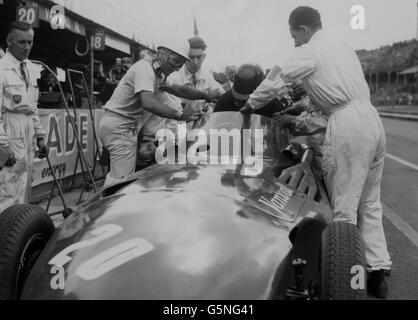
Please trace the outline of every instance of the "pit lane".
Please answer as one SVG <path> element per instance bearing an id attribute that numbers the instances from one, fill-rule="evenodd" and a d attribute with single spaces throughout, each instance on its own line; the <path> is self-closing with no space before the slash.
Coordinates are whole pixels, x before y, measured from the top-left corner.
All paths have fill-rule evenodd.
<path id="1" fill-rule="evenodd" d="M 382 184 L 382 200 L 384 217 L 383 221 L 389 250 L 393 263 L 392 275 L 388 278 L 389 287 L 388 300 L 409 299 L 418 299 L 418 249 L 418 169 L 418 121 L 411 121 L 389 118 L 382 118 L 386 133 L 388 157 L 386 157 Z M 72 204 L 78 199 L 79 191 L 73 191 L 65 194 L 66 199 Z M 61 206 L 58 198 L 53 200 L 51 211 L 59 210 Z M 53 221 L 57 226 L 63 222 L 62 216 L 56 216 Z M 94 194 L 90 192 L 85 194 L 85 199 Z"/>
<path id="2" fill-rule="evenodd" d="M 389 288 L 388 299 L 418 299 L 418 251 L 418 133 L 418 121 L 412 121 L 383 117 L 382 120 L 385 128 L 387 140 L 387 155 L 385 162 L 382 185 L 382 196 L 384 219 L 384 225 L 388 247 L 393 263 L 392 275 L 388 278 Z"/>

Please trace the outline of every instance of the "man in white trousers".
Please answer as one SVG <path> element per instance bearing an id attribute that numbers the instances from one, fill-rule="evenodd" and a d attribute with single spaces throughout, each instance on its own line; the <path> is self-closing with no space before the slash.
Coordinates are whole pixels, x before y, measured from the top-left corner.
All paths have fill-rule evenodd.
<path id="1" fill-rule="evenodd" d="M 276 77 L 269 76 L 250 97 L 244 109 L 256 109 L 262 107 L 272 99 L 286 91 L 286 85 L 301 79 L 312 103 L 323 111 L 329 117 L 324 144 L 322 148 L 325 181 L 334 215 L 334 221 L 342 221 L 358 225 L 365 245 L 366 261 L 369 273 L 368 286 L 369 293 L 380 298 L 385 298 L 388 290 L 385 274 L 386 270 L 390 270 L 392 264 L 388 251 L 382 223 L 382 210 L 380 195 L 384 158 L 386 153 L 386 144 L 384 128 L 377 112 L 370 102 L 370 92 L 364 76 L 360 62 L 355 52 L 340 39 L 323 31 L 320 16 L 317 10 L 309 7 L 297 7 L 290 15 L 289 22 L 291 35 L 295 43 L 296 51 L 285 63 Z"/>
<path id="2" fill-rule="evenodd" d="M 9 159 L 9 166 L 4 167 L 0 172 L 0 214 L 6 209 L 12 205 L 29 203 L 30 199 L 35 147 L 35 142 L 39 149 L 38 157 L 42 158 L 48 155 L 49 150 L 45 142 L 45 132 L 41 126 L 37 107 L 38 97 L 38 90 L 35 73 L 35 68 L 32 62 L 28 59 L 33 45 L 34 31 L 28 23 L 16 21 L 10 24 L 7 39 L 8 48 L 4 57 L 0 59 L 0 146 L 8 150 L 12 159 Z"/>

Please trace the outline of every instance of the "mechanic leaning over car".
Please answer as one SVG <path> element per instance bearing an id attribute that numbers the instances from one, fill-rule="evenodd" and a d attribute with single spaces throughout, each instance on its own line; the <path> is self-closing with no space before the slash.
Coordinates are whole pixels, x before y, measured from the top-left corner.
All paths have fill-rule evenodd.
<path id="1" fill-rule="evenodd" d="M 341 40 L 323 31 L 319 12 L 311 7 L 297 7 L 290 15 L 289 21 L 291 35 L 294 39 L 297 50 L 293 56 L 288 59 L 275 79 L 267 78 L 250 97 L 243 111 L 259 108 L 284 91 L 287 85 L 301 79 L 312 103 L 329 116 L 325 138 L 322 148 L 324 177 L 334 215 L 334 221 L 342 221 L 358 225 L 365 245 L 366 261 L 369 273 L 368 286 L 369 293 L 381 298 L 386 297 L 388 288 L 385 278 L 385 271 L 391 269 L 391 261 L 388 251 L 382 223 L 382 208 L 380 200 L 380 192 L 384 159 L 386 152 L 385 132 L 380 117 L 370 101 L 370 91 L 365 79 L 360 62 L 355 52 Z"/>
<path id="2" fill-rule="evenodd" d="M 171 73 L 180 69 L 188 58 L 189 42 L 170 38 L 164 44 L 159 46 L 155 58 L 152 62 L 146 59 L 140 60 L 133 65 L 119 83 L 110 99 L 104 107 L 105 113 L 99 124 L 99 133 L 103 146 L 108 150 L 110 158 L 110 171 L 106 178 L 104 186 L 117 182 L 133 173 L 135 169 L 137 152 L 137 133 L 150 117 L 152 113 L 162 117 L 183 121 L 190 121 L 197 120 L 202 114 L 191 110 L 175 110 L 158 100 L 155 95 L 160 84 L 164 83 L 166 79 Z M 176 92 L 184 93 L 183 88 L 174 88 Z M 198 92 L 203 97 L 207 97 Z"/>
<path id="3" fill-rule="evenodd" d="M 10 24 L 6 41 L 8 46 L 5 56 L 0 59 L 0 144 L 4 150 L 8 150 L 9 158 L 0 172 L 0 214 L 10 205 L 28 203 L 30 199 L 32 177 L 35 137 L 39 150 L 39 158 L 47 157 L 49 151 L 45 144 L 45 133 L 41 126 L 37 107 L 38 95 L 38 90 L 34 73 L 34 66 L 28 59 L 33 44 L 34 30 L 26 22 L 14 22 Z"/>
<path id="4" fill-rule="evenodd" d="M 191 110 L 197 112 L 208 113 L 212 111 L 215 102 L 224 92 L 222 86 L 215 80 L 210 72 L 205 67 L 203 63 L 205 62 L 207 45 L 203 39 L 195 36 L 188 40 L 190 48 L 188 55 L 189 59 L 180 70 L 171 74 L 167 79 L 166 83 L 160 85 L 157 95 L 157 99 L 171 108 L 179 110 Z M 170 130 L 177 136 L 178 121 L 170 119 L 165 119 L 156 115 L 152 115 L 150 119 L 143 125 L 143 139 L 140 148 L 140 157 L 141 161 L 146 158 L 151 159 L 155 153 L 156 147 L 154 143 L 156 132 L 162 128 L 166 128 Z M 180 97 L 181 91 L 189 90 L 188 94 L 183 92 L 182 99 Z M 198 94 L 190 94 L 194 92 Z"/>

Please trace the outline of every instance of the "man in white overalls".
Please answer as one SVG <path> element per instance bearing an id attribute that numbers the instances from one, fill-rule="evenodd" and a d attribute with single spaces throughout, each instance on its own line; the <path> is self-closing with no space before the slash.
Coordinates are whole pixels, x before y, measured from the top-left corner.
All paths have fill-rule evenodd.
<path id="1" fill-rule="evenodd" d="M 387 295 L 386 270 L 390 270 L 392 264 L 388 251 L 382 223 L 382 210 L 380 195 L 384 158 L 386 153 L 386 144 L 384 128 L 377 112 L 370 102 L 370 92 L 359 60 L 355 52 L 342 40 L 323 31 L 319 12 L 309 7 L 298 7 L 291 14 L 289 20 L 291 36 L 294 38 L 296 50 L 295 54 L 287 60 L 276 77 L 268 77 L 249 98 L 245 109 L 256 109 L 263 106 L 275 97 L 286 91 L 287 83 L 294 83 L 300 79 L 312 103 L 329 117 L 324 143 L 322 147 L 324 177 L 334 215 L 334 221 L 342 221 L 358 225 L 365 245 L 366 261 L 369 273 L 368 290 L 372 294 L 383 299 Z"/>
<path id="2" fill-rule="evenodd" d="M 5 148 L 10 148 L 12 155 L 15 159 L 14 165 L 4 167 L 0 172 L 0 214 L 10 205 L 28 203 L 30 199 L 35 141 L 35 138 L 40 152 L 40 157 L 46 157 L 49 151 L 44 142 L 45 133 L 41 127 L 37 108 L 38 92 L 33 65 L 28 59 L 33 43 L 34 32 L 28 23 L 21 22 L 15 22 L 10 25 L 7 40 L 8 48 L 4 57 L 0 59 L 0 144 Z"/>

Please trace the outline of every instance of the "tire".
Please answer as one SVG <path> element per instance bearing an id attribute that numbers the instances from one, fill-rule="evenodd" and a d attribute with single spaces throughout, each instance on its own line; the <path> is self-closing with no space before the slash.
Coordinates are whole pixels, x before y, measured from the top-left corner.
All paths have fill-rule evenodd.
<path id="1" fill-rule="evenodd" d="M 321 276 L 320 298 L 326 300 L 359 300 L 366 299 L 367 295 L 366 290 L 366 280 L 367 274 L 366 269 L 364 247 L 357 226 L 355 225 L 343 222 L 334 222 L 327 226 L 322 235 L 321 258 Z M 357 275 L 355 283 L 358 286 L 352 287 L 352 279 Z M 358 266 L 353 270 L 357 270 L 352 274 L 351 271 L 354 266 Z"/>
<path id="2" fill-rule="evenodd" d="M 55 228 L 50 218 L 42 207 L 29 205 L 15 205 L 6 209 L 0 216 L 0 300 L 15 300 L 19 299 L 24 284 L 37 259 L 46 245 Z"/>

